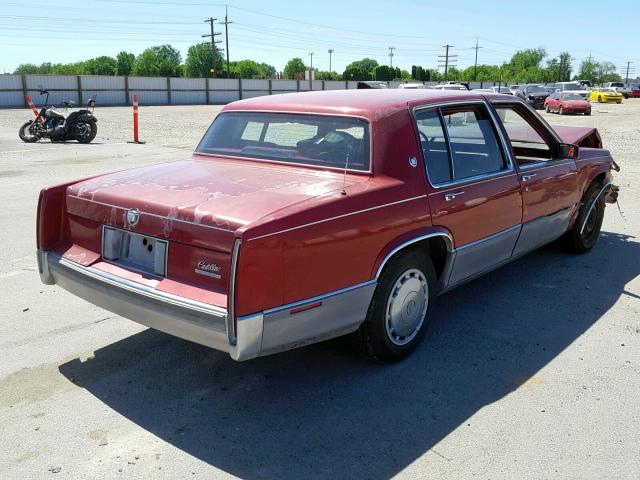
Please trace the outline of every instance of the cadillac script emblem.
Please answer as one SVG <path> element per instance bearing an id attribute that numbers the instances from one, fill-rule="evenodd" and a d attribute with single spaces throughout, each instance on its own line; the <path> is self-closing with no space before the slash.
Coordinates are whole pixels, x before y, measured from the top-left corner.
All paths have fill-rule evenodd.
<path id="1" fill-rule="evenodd" d="M 140 217 L 140 211 L 137 209 L 129 209 L 127 212 L 126 218 L 128 225 L 132 227 L 136 225 L 139 221 Z"/>
<path id="2" fill-rule="evenodd" d="M 221 267 L 214 263 L 210 263 L 204 260 L 200 260 L 197 264 L 195 271 L 195 273 L 202 275 L 211 277 L 217 279 L 221 279 Z"/>

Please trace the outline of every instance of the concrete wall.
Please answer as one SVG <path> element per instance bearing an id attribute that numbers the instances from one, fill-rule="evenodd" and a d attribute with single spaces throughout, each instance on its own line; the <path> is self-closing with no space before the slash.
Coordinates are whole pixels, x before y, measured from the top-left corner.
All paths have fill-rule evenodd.
<path id="1" fill-rule="evenodd" d="M 139 103 L 143 105 L 222 104 L 245 98 L 301 91 L 318 90 L 356 89 L 358 81 L 330 81 L 314 80 L 311 86 L 307 80 L 222 79 L 149 77 L 50 75 L 0 75 L 0 108 L 26 107 L 25 95 L 29 95 L 36 105 L 41 105 L 45 99 L 39 96 L 38 89 L 43 88 L 50 92 L 49 102 L 53 104 L 68 101 L 84 104 L 95 94 L 97 105 L 131 105 L 134 94 L 138 95 Z M 473 82 L 470 88 L 479 88 L 493 85 L 497 82 Z M 388 82 L 390 88 L 396 88 L 401 82 Z M 427 87 L 437 82 L 423 82 Z"/>

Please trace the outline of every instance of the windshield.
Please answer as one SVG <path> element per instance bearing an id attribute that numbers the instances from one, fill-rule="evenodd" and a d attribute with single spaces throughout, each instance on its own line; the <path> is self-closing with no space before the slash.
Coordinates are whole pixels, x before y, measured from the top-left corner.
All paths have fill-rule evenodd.
<path id="1" fill-rule="evenodd" d="M 345 168 L 347 163 L 350 170 L 368 171 L 370 163 L 369 156 L 369 127 L 367 122 L 356 118 L 313 115 L 255 112 L 230 112 L 220 114 L 215 120 L 198 146 L 195 152 L 227 156 L 235 156 L 327 167 Z"/>
<path id="2" fill-rule="evenodd" d="M 616 93 L 616 91 L 612 88 L 603 88 L 599 91 L 603 92 L 608 93 Z"/>
<path id="3" fill-rule="evenodd" d="M 613 82 L 609 85 L 612 87 L 619 87 L 623 88 L 624 86 L 624 84 L 620 82 Z"/>
<path id="4" fill-rule="evenodd" d="M 564 93 L 561 95 L 561 99 L 564 100 L 582 100 L 582 98 L 579 94 L 571 93 Z"/>
<path id="5" fill-rule="evenodd" d="M 561 90 L 567 90 L 572 91 L 581 90 L 582 87 L 578 84 L 563 84 L 561 88 L 563 89 Z"/>
<path id="6" fill-rule="evenodd" d="M 546 89 L 544 87 L 540 86 L 529 86 L 528 88 L 528 92 L 531 93 L 537 93 L 539 92 L 546 93 Z"/>

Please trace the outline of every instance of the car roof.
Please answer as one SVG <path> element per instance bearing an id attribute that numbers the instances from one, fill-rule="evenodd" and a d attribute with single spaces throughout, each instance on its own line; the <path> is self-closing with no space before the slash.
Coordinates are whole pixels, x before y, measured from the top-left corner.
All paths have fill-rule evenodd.
<path id="1" fill-rule="evenodd" d="M 420 105 L 434 104 L 445 101 L 458 100 L 476 100 L 495 96 L 490 94 L 482 95 L 472 91 L 429 89 L 354 89 L 348 90 L 315 91 L 264 96 L 233 102 L 224 106 L 223 111 L 258 111 L 344 115 L 362 117 L 372 121 L 392 115 L 398 111 Z"/>

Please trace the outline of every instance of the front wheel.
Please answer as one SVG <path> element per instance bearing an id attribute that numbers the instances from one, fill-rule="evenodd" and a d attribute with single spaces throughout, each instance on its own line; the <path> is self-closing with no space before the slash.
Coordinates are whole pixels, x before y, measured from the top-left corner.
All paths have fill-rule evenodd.
<path id="1" fill-rule="evenodd" d="M 436 286 L 435 272 L 432 262 L 424 252 L 413 250 L 399 255 L 390 261 L 381 274 L 364 322 L 354 336 L 358 348 L 367 358 L 385 362 L 399 361 L 412 353 L 423 338 L 428 324 L 428 311 L 434 299 Z"/>
<path id="2" fill-rule="evenodd" d="M 545 104 L 545 109 L 546 113 L 550 113 L 550 109 L 548 103 L 546 106 Z"/>
<path id="3" fill-rule="evenodd" d="M 19 132 L 19 136 L 22 141 L 26 143 L 34 143 L 38 141 L 39 137 L 34 132 L 32 126 L 35 122 L 32 120 L 26 122 L 20 127 Z"/>
<path id="4" fill-rule="evenodd" d="M 564 115 L 563 107 L 561 106 L 560 106 L 558 111 L 559 115 Z"/>
<path id="5" fill-rule="evenodd" d="M 592 249 L 598 240 L 604 217 L 605 205 L 605 197 L 601 194 L 602 186 L 599 182 L 594 182 L 589 187 L 583 196 L 577 218 L 572 228 L 565 235 L 563 239 L 565 244 L 569 250 L 575 253 L 585 253 Z"/>
<path id="6" fill-rule="evenodd" d="M 96 122 L 92 121 L 82 121 L 74 124 L 74 130 L 73 137 L 80 143 L 86 144 L 91 142 L 95 138 L 97 134 L 97 126 Z"/>
<path id="7" fill-rule="evenodd" d="M 597 98 L 598 103 L 602 103 L 602 97 L 600 96 L 598 96 L 598 100 Z"/>

